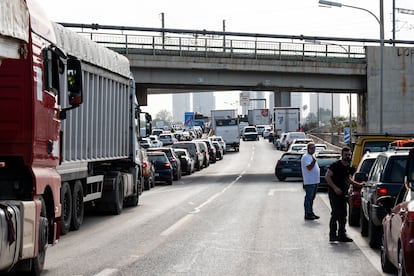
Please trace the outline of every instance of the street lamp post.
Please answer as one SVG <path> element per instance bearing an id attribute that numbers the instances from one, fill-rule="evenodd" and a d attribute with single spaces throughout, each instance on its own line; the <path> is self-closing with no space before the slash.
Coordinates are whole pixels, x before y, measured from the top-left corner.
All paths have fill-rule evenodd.
<path id="1" fill-rule="evenodd" d="M 383 79 L 384 57 L 384 17 L 383 0 L 380 0 L 380 19 L 375 14 L 368 10 L 360 7 L 353 6 L 331 1 L 319 0 L 319 4 L 327 6 L 338 7 L 346 7 L 361 10 L 367 12 L 373 16 L 379 24 L 380 28 L 380 100 L 380 106 L 379 111 L 380 115 L 379 120 L 379 132 L 383 134 L 383 83 L 384 85 Z"/>

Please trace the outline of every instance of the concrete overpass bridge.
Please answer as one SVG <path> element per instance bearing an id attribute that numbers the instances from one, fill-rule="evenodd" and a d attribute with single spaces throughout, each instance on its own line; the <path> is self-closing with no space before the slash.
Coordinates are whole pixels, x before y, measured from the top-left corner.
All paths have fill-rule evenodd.
<path id="1" fill-rule="evenodd" d="M 276 106 L 290 106 L 289 97 L 283 97 L 289 92 L 358 93 L 358 132 L 378 132 L 382 128 L 385 132 L 402 133 L 413 133 L 413 124 L 414 80 L 412 73 L 414 69 L 412 41 L 393 41 L 397 46 L 388 46 L 384 48 L 384 67 L 380 66 L 380 51 L 377 40 L 363 40 L 359 39 L 255 34 L 174 29 L 166 29 L 89 25 L 64 23 L 66 27 L 82 28 L 80 32 L 94 40 L 127 56 L 131 64 L 131 69 L 138 88 L 138 95 L 143 99 L 149 94 L 153 94 L 224 90 L 265 91 L 274 91 Z M 385 77 L 383 95 L 379 93 L 379 77 L 382 69 Z M 383 128 L 379 126 L 379 110 L 383 110 Z"/>

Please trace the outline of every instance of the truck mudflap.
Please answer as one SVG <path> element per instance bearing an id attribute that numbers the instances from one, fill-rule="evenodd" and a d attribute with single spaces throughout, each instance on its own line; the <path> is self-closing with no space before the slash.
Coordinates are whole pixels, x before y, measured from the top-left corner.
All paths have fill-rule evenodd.
<path id="1" fill-rule="evenodd" d="M 0 227 L 1 231 L 0 236 L 0 271 L 9 271 L 18 260 L 19 256 L 19 250 L 21 246 L 21 240 L 19 237 L 21 234 L 22 227 L 21 222 L 21 214 L 19 208 L 15 206 L 3 203 L 0 203 Z"/>

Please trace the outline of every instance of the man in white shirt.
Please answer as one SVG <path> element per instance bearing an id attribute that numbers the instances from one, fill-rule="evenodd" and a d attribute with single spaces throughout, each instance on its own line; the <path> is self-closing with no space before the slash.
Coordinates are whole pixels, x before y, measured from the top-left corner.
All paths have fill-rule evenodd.
<path id="1" fill-rule="evenodd" d="M 318 165 L 317 161 L 314 155 L 315 151 L 315 143 L 311 142 L 307 144 L 307 153 L 304 154 L 301 159 L 301 166 L 305 192 L 304 206 L 305 212 L 305 220 L 310 220 L 319 219 L 319 216 L 315 215 L 313 211 L 313 202 L 316 196 L 318 185 L 320 181 L 320 169 Z"/>

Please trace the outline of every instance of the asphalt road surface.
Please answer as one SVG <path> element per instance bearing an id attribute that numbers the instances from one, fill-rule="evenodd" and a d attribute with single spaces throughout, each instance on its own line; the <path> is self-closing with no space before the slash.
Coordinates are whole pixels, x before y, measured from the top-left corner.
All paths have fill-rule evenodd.
<path id="1" fill-rule="evenodd" d="M 365 238 L 360 237 L 359 228 L 348 227 L 348 233 L 355 241 L 351 243 L 328 243 L 329 205 L 326 192 L 319 192 L 314 203 L 314 211 L 322 218 L 314 221 L 305 221 L 303 207 L 304 194 L 301 179 L 288 179 L 284 182 L 279 182 L 274 175 L 275 163 L 282 153 L 265 140 L 241 142 L 240 152 L 231 152 L 225 155 L 224 159 L 190 176 L 185 176 L 171 186 L 160 185 L 142 194 L 138 207 L 124 209 L 121 215 L 115 216 L 93 215 L 87 216 L 80 230 L 64 235 L 57 245 L 49 248 L 47 254 L 44 275 L 74 276 L 91 275 L 230 275 L 386 275 L 381 272 L 379 251 L 370 249 Z"/>

